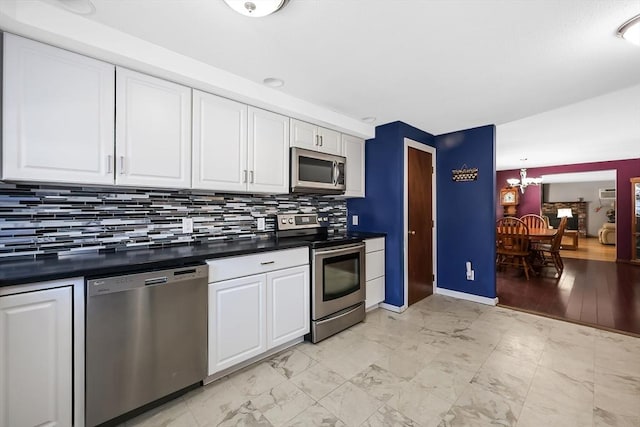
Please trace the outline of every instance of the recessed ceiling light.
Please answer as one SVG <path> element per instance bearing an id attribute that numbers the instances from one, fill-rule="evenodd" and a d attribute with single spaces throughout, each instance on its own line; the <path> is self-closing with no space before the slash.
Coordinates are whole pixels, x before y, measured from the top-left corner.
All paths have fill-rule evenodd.
<path id="1" fill-rule="evenodd" d="M 640 15 L 637 15 L 626 22 L 619 27 L 616 34 L 620 37 L 629 42 L 636 45 L 640 46 Z"/>
<path id="2" fill-rule="evenodd" d="M 71 12 L 78 14 L 85 15 L 89 15 L 95 13 L 96 9 L 92 2 L 89 0 L 56 0 L 55 3 L 59 4 L 64 8 Z"/>
<path id="3" fill-rule="evenodd" d="M 360 120 L 366 123 L 372 124 L 373 123 L 377 120 L 376 117 L 368 116 L 363 118 Z"/>
<path id="4" fill-rule="evenodd" d="M 224 0 L 228 6 L 237 12 L 245 16 L 252 17 L 263 17 L 271 14 L 279 10 L 287 4 L 288 0 Z"/>
<path id="5" fill-rule="evenodd" d="M 266 85 L 273 88 L 278 88 L 284 86 L 284 82 L 282 79 L 270 77 L 264 79 L 263 82 Z"/>

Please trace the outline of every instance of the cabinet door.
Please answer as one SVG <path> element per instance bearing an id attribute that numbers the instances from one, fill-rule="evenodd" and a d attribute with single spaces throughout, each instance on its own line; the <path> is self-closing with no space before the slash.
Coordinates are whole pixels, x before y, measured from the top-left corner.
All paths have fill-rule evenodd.
<path id="1" fill-rule="evenodd" d="M 289 193 L 289 118 L 278 114 L 249 106 L 248 111 L 249 116 L 248 123 L 248 153 L 249 179 L 247 190 L 254 193 Z"/>
<path id="2" fill-rule="evenodd" d="M 52 426 L 67 427 L 72 425 L 72 287 L 63 287 L 54 289 L 0 297 L 0 393 L 0 427 L 27 426 Z"/>
<path id="3" fill-rule="evenodd" d="M 323 128 L 319 128 L 318 132 L 320 136 L 320 151 L 336 155 L 342 155 L 342 146 L 341 135 L 339 132 L 332 130 Z"/>
<path id="4" fill-rule="evenodd" d="M 266 350 L 266 324 L 265 320 L 266 296 L 266 276 L 262 274 L 213 283 L 209 285 L 209 319 L 208 323 L 209 347 L 209 375 L 232 366 L 260 354 Z"/>
<path id="5" fill-rule="evenodd" d="M 345 197 L 365 197 L 365 140 L 348 135 L 342 135 L 342 155 L 347 158 L 346 167 L 346 186 Z"/>
<path id="6" fill-rule="evenodd" d="M 117 67 L 116 72 L 116 184 L 128 185 L 173 188 L 189 188 L 191 183 L 191 89 L 171 82 Z"/>
<path id="7" fill-rule="evenodd" d="M 223 191 L 246 191 L 247 181 L 247 105 L 199 91 L 193 90 L 193 175 L 192 184 L 193 188 Z"/>
<path id="8" fill-rule="evenodd" d="M 2 178 L 8 180 L 29 180 L 66 182 L 82 184 L 113 184 L 114 104 L 114 66 L 86 57 L 6 33 L 4 39 L 3 81 Z"/>
<path id="9" fill-rule="evenodd" d="M 310 329 L 310 323 L 309 266 L 301 266 L 267 273 L 267 347 L 272 348 L 307 334 Z"/>
<path id="10" fill-rule="evenodd" d="M 291 119 L 291 127 L 290 125 L 291 132 L 290 147 L 297 147 L 319 151 L 318 127 L 314 125 L 294 119 Z"/>

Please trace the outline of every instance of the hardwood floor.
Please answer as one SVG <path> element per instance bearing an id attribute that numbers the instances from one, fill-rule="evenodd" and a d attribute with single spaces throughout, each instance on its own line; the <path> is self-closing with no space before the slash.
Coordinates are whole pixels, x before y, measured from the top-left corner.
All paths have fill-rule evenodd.
<path id="1" fill-rule="evenodd" d="M 567 258 L 563 256 L 565 267 L 560 278 L 554 278 L 555 270 L 546 268 L 540 276 L 535 276 L 527 281 L 521 272 L 511 269 L 497 273 L 497 294 L 501 305 L 543 314 L 553 317 L 596 326 L 606 329 L 622 331 L 640 336 L 640 266 L 630 264 Z"/>
<path id="2" fill-rule="evenodd" d="M 563 259 L 568 258 L 586 259 L 604 261 L 615 262 L 616 258 L 616 245 L 604 245 L 600 243 L 597 237 L 588 237 L 586 238 L 579 238 L 578 248 L 574 250 L 561 250 L 561 255 Z"/>

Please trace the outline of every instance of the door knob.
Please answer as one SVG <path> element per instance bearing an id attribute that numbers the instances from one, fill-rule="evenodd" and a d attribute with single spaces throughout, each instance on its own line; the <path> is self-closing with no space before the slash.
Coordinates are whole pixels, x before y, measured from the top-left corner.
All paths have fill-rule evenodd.
<path id="1" fill-rule="evenodd" d="M 408 231 L 408 234 L 411 235 L 415 235 L 416 233 L 416 231 L 415 230 L 412 230 Z"/>

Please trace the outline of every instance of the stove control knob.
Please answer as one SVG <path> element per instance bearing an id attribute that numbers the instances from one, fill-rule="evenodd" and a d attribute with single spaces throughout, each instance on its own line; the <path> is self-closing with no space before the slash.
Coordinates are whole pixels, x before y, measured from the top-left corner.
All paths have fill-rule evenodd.
<path id="1" fill-rule="evenodd" d="M 282 218 L 281 221 L 282 224 L 286 224 L 287 221 L 286 218 Z"/>
<path id="2" fill-rule="evenodd" d="M 293 224 L 294 222 L 293 218 L 289 218 L 288 221 L 289 224 Z"/>

